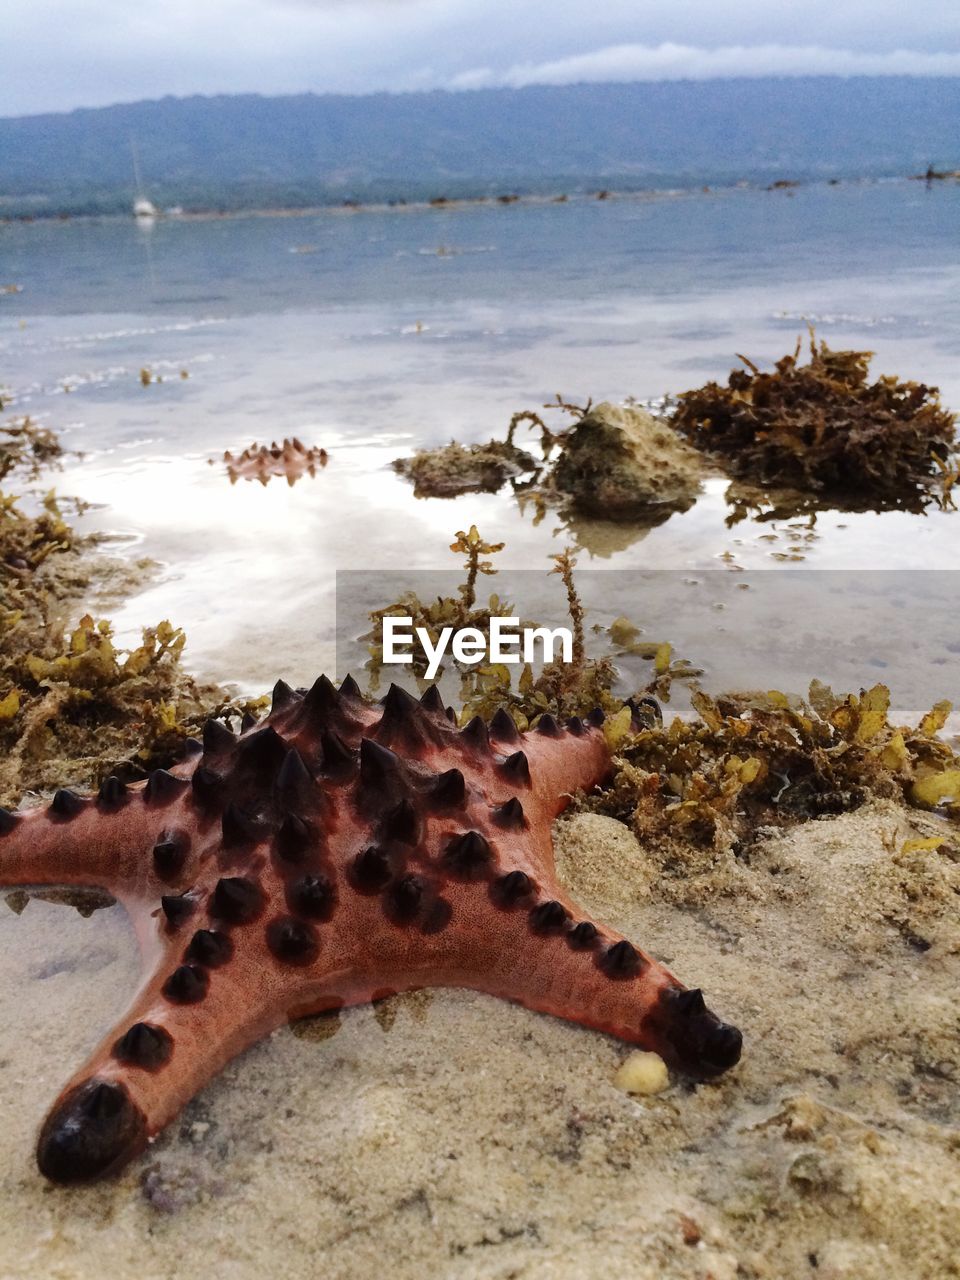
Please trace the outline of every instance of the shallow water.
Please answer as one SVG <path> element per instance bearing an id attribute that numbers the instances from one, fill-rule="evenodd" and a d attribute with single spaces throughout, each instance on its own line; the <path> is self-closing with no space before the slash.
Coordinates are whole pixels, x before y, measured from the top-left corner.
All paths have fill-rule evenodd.
<path id="1" fill-rule="evenodd" d="M 122 220 L 0 227 L 1 278 L 23 286 L 19 294 L 0 296 L 0 355 L 12 406 L 56 427 L 81 458 L 69 459 L 57 487 L 94 504 L 80 525 L 116 534 L 118 550 L 154 557 L 165 566 L 157 579 L 115 613 L 122 636 L 166 615 L 188 631 L 190 665 L 200 673 L 259 690 L 281 673 L 300 683 L 334 661 L 334 569 L 450 568 L 449 535 L 472 522 L 507 543 L 502 566 L 533 569 L 568 542 L 580 547 L 583 568 L 705 570 L 954 568 L 955 516 L 822 512 L 815 523 L 746 520 L 727 529 L 726 481 L 710 479 L 694 508 L 653 529 L 564 520 L 552 511 L 538 524 L 511 492 L 417 501 L 388 464 L 417 445 L 500 435 L 515 409 L 540 406 L 558 392 L 571 399 L 653 399 L 728 373 L 738 351 L 765 362 L 781 356 L 810 320 L 832 345 L 875 349 L 875 370 L 939 384 L 947 404 L 960 405 L 960 273 L 954 243 L 960 190 L 904 182 L 547 204 L 162 222 L 148 229 Z M 329 466 L 295 486 L 226 481 L 221 452 L 291 434 L 330 450 Z M 164 379 L 142 387 L 143 366 Z"/>

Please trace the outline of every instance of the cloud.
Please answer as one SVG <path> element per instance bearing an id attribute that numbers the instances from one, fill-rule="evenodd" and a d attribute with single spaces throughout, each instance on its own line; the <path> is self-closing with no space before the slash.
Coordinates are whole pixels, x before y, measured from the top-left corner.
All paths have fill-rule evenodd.
<path id="1" fill-rule="evenodd" d="M 658 45 L 620 44 L 551 61 L 517 63 L 500 72 L 485 66 L 466 70 L 449 79 L 448 88 L 471 89 L 496 86 L 553 85 L 586 82 L 697 79 L 736 77 L 823 75 L 891 75 L 960 76 L 960 52 L 927 53 L 902 49 L 880 53 L 828 48 L 816 45 L 797 46 L 777 44 L 707 48 L 666 42 Z"/>
<path id="2" fill-rule="evenodd" d="M 7 59 L 0 82 L 0 114 L 23 114 L 173 95 L 228 93 L 362 92 L 567 82 L 774 74 L 960 74 L 960 5 L 933 0 L 733 0 L 535 0 L 237 0 L 168 0 L 151 6 L 123 0 L 32 0 L 5 6 L 3 41 L 17 55 Z"/>

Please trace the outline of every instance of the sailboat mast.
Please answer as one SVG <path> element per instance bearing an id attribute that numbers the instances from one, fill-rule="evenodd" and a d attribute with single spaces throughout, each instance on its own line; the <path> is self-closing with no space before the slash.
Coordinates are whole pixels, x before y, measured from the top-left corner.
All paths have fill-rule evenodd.
<path id="1" fill-rule="evenodd" d="M 130 134 L 130 143 L 136 186 L 136 196 L 133 207 L 134 216 L 146 223 L 156 217 L 157 211 L 154 205 L 147 198 L 144 191 L 137 147 L 133 135 Z"/>
<path id="2" fill-rule="evenodd" d="M 137 198 L 140 199 L 144 198 L 144 194 L 138 154 L 134 136 L 131 134 L 129 138 L 134 172 Z"/>

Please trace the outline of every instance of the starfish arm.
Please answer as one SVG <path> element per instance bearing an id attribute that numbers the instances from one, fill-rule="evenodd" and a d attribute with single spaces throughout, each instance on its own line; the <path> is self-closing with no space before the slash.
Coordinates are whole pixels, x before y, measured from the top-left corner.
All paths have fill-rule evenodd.
<path id="1" fill-rule="evenodd" d="M 354 817 L 341 816 L 332 852 L 334 863 L 350 867 L 338 909 L 350 947 L 342 957 L 349 980 L 348 1003 L 379 990 L 432 985 L 466 986 L 514 999 L 532 1008 L 588 1025 L 653 1049 L 692 1075 L 709 1076 L 725 1071 L 740 1058 L 741 1034 L 707 1011 L 698 992 L 686 992 L 673 975 L 618 934 L 595 923 L 567 897 L 556 878 L 549 825 L 573 791 L 595 785 L 610 768 L 610 755 L 600 727 L 579 722 L 563 727 L 544 716 L 535 731 L 520 735 L 502 715 L 487 727 L 475 721 L 456 737 L 433 744 L 432 768 L 453 765 L 428 792 L 413 788 L 390 755 L 361 750 L 361 785 L 355 794 Z M 415 710 L 392 694 L 382 722 L 369 728 L 381 740 L 391 720 L 419 724 Z M 371 830 L 380 834 L 380 842 L 353 856 Z M 375 776 L 376 788 L 362 789 L 364 770 Z"/>
<path id="2" fill-rule="evenodd" d="M 477 916 L 485 919 L 486 944 L 454 959 L 451 976 L 461 984 L 516 1001 L 533 1010 L 582 1024 L 659 1054 L 673 1066 L 693 1077 L 706 1078 L 721 1074 L 740 1060 L 742 1033 L 707 1010 L 700 990 L 687 990 L 669 970 L 618 933 L 593 920 L 556 885 L 545 882 L 536 893 L 505 903 L 493 882 L 490 887 L 493 911 L 478 903 Z"/>
<path id="3" fill-rule="evenodd" d="M 121 1019 L 67 1083 L 43 1123 L 37 1144 L 37 1161 L 42 1174 L 59 1183 L 86 1182 L 116 1171 L 142 1150 L 231 1058 L 286 1020 L 286 994 L 263 968 L 263 957 L 240 936 L 235 944 L 230 934 L 207 929 L 185 934 L 180 947 L 166 947 L 163 959 Z"/>
<path id="4" fill-rule="evenodd" d="M 131 804 L 111 822 L 104 822 L 104 808 L 95 800 L 61 789 L 50 804 L 16 812 L 0 811 L 0 886 L 30 885 L 95 886 L 113 889 L 120 879 L 124 845 L 132 838 L 145 838 L 147 817 L 142 805 Z"/>
<path id="5" fill-rule="evenodd" d="M 540 817 L 550 821 L 566 808 L 571 797 L 578 791 L 588 791 L 605 778 L 611 772 L 611 754 L 600 727 L 574 719 L 565 726 L 557 724 L 549 717 L 542 717 L 537 729 L 523 735 L 521 743 L 541 806 Z M 577 725 L 575 732 L 569 725 Z"/>
<path id="6" fill-rule="evenodd" d="M 194 768 L 189 763 L 170 771 L 156 769 L 145 782 L 127 786 L 114 777 L 106 779 L 96 796 L 84 796 L 62 788 L 48 804 L 21 811 L 0 810 L 0 886 L 40 885 L 93 886 L 105 889 L 126 901 L 142 899 L 155 900 L 180 882 L 191 867 L 191 851 L 198 852 L 204 842 L 191 799 L 190 781 Z"/>

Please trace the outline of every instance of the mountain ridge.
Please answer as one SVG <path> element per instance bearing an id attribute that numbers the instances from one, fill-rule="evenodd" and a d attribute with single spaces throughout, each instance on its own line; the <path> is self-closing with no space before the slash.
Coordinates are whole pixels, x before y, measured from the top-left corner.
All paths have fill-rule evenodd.
<path id="1" fill-rule="evenodd" d="M 228 210 L 269 206 L 301 207 L 355 201 L 448 198 L 611 186 L 624 189 L 754 180 L 903 176 L 928 167 L 957 168 L 960 159 L 960 77 L 829 77 L 825 76 L 594 84 L 412 93 L 172 96 L 110 107 L 0 118 L 0 215 L 127 212 L 135 191 L 129 140 L 135 139 L 147 193 L 157 204 Z"/>

